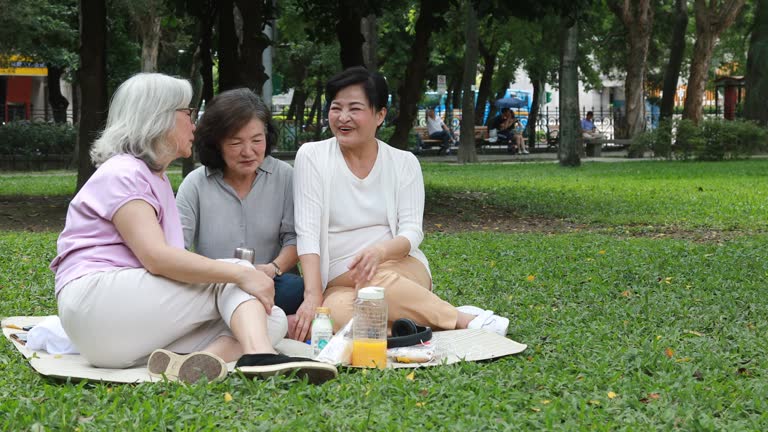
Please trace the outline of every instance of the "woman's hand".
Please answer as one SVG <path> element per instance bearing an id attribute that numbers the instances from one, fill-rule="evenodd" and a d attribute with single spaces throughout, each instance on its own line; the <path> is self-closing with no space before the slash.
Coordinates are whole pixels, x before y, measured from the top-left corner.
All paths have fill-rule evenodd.
<path id="1" fill-rule="evenodd" d="M 312 322 L 315 316 L 316 308 L 322 305 L 323 298 L 322 294 L 307 294 L 305 291 L 304 300 L 297 310 L 296 315 L 295 326 L 293 329 L 289 329 L 289 334 L 293 335 L 294 339 L 302 342 L 307 340 L 310 335 L 310 333 Z"/>
<path id="2" fill-rule="evenodd" d="M 275 291 L 274 286 L 274 281 L 262 271 L 254 268 L 244 266 L 244 272 L 237 285 L 245 292 L 253 296 L 262 303 L 265 308 L 267 315 L 270 315 L 274 304 Z"/>
<path id="3" fill-rule="evenodd" d="M 256 270 L 258 270 L 262 272 L 272 279 L 276 278 L 276 272 L 275 267 L 271 264 L 260 264 L 254 266 Z"/>
<path id="4" fill-rule="evenodd" d="M 373 245 L 366 248 L 357 255 L 353 259 L 349 266 L 349 271 L 353 281 L 355 282 L 357 288 L 361 287 L 364 284 L 372 279 L 376 273 L 379 265 L 383 260 L 384 254 L 384 250 L 377 245 Z"/>

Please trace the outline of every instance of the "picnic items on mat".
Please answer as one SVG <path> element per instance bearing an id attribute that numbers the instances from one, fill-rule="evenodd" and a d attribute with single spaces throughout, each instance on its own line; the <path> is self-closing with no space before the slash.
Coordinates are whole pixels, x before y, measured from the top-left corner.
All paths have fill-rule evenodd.
<path id="1" fill-rule="evenodd" d="M 98 382 L 133 383 L 159 381 L 159 379 L 150 375 L 146 365 L 140 365 L 124 369 L 99 368 L 91 365 L 81 356 L 76 354 L 64 355 L 52 355 L 43 350 L 31 350 L 14 338 L 14 334 L 27 334 L 17 328 L 37 325 L 48 317 L 36 316 L 15 316 L 2 319 L 3 334 L 11 345 L 23 356 L 35 372 L 53 379 L 78 381 L 84 379 Z M 466 329 L 434 332 L 432 339 L 429 343 L 435 351 L 433 360 L 426 362 L 415 362 L 407 363 L 394 357 L 393 350 L 388 350 L 389 359 L 386 368 L 409 368 L 442 366 L 462 362 L 470 362 L 495 359 L 524 352 L 527 346 L 497 334 L 480 329 Z M 291 357 L 311 357 L 311 347 L 305 343 L 289 339 L 284 339 L 275 346 L 278 352 Z M 351 352 L 351 322 L 334 336 L 323 352 L 334 346 L 334 339 L 343 338 L 346 330 L 349 349 Z M 318 359 L 331 364 L 348 364 L 351 356 L 348 350 L 345 362 L 322 360 L 323 351 Z M 227 365 L 230 372 L 234 367 L 234 361 Z"/>
<path id="2" fill-rule="evenodd" d="M 313 350 L 313 356 L 316 358 L 325 347 L 333 336 L 333 328 L 332 321 L 330 317 L 330 309 L 327 307 L 316 307 L 316 312 L 315 317 L 312 323 L 311 342 Z"/>
<path id="3" fill-rule="evenodd" d="M 353 305 L 354 309 L 353 316 L 353 336 L 352 365 L 362 367 L 376 367 L 382 369 L 386 367 L 387 331 L 387 305 L 384 299 L 384 288 L 378 287 L 366 287 L 358 290 L 357 297 Z"/>

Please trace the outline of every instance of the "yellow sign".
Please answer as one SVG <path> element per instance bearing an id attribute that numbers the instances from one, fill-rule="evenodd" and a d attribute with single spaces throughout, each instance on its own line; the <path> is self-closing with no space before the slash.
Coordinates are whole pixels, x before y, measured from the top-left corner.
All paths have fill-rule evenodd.
<path id="1" fill-rule="evenodd" d="M 44 63 L 36 62 L 28 58 L 16 55 L 5 58 L 0 56 L 0 75 L 21 76 L 48 76 L 48 71 Z"/>

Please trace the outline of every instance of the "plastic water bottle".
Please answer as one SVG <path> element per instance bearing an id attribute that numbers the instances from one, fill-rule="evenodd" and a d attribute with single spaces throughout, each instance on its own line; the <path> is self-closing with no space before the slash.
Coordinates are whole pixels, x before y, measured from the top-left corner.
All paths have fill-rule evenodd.
<path id="1" fill-rule="evenodd" d="M 352 325 L 353 335 L 352 366 L 375 367 L 382 369 L 386 367 L 387 334 L 387 307 L 384 297 L 384 288 L 378 287 L 367 287 L 359 290 L 357 298 L 354 304 L 353 324 Z"/>
<path id="2" fill-rule="evenodd" d="M 328 343 L 333 335 L 333 328 L 332 321 L 330 317 L 330 309 L 326 307 L 317 307 L 315 317 L 312 323 L 311 340 L 314 358 L 318 356 L 318 355 Z"/>

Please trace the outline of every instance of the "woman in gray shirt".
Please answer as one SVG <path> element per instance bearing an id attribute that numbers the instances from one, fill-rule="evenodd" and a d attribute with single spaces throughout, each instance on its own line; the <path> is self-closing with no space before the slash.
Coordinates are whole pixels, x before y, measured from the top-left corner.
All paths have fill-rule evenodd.
<path id="1" fill-rule="evenodd" d="M 231 258 L 237 246 L 255 249 L 254 266 L 275 280 L 275 304 L 284 310 L 287 315 L 293 315 L 303 300 L 304 283 L 300 276 L 290 272 L 298 262 L 294 224 L 292 182 L 293 167 L 268 155 L 277 142 L 277 131 L 271 121 L 271 112 L 256 94 L 248 89 L 236 89 L 223 92 L 212 99 L 196 128 L 194 145 L 203 166 L 190 173 L 183 181 L 178 190 L 177 203 L 183 227 L 185 247 L 209 258 Z"/>

